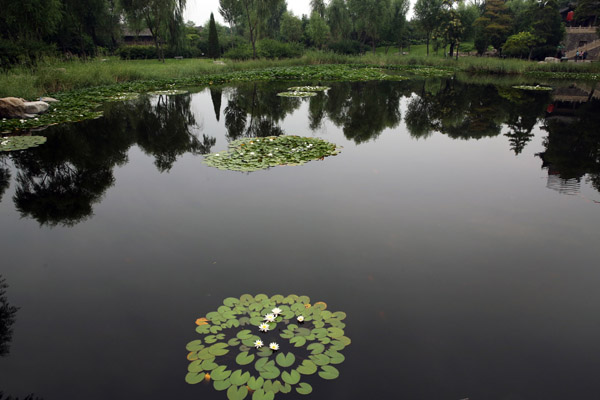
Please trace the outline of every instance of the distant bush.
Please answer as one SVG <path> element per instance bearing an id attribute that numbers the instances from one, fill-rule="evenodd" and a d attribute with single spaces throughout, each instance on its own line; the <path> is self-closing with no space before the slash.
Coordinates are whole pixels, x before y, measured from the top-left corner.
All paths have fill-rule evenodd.
<path id="1" fill-rule="evenodd" d="M 258 52 L 260 57 L 265 58 L 273 59 L 292 58 L 300 57 L 303 53 L 304 49 L 302 45 L 298 43 L 285 43 L 270 39 L 264 39 L 258 42 Z"/>
<path id="2" fill-rule="evenodd" d="M 253 58 L 253 53 L 252 49 L 250 45 L 241 45 L 230 49 L 225 52 L 223 56 L 225 58 L 236 60 L 247 60 Z"/>
<path id="3" fill-rule="evenodd" d="M 547 57 L 556 57 L 557 53 L 557 49 L 556 46 L 541 46 L 533 49 L 532 55 L 532 59 L 537 60 L 543 60 Z"/>
<path id="4" fill-rule="evenodd" d="M 55 45 L 33 40 L 27 41 L 16 42 L 9 40 L 0 38 L 0 68 L 5 70 L 17 65 L 24 65 L 29 66 L 36 65 L 39 60 L 48 57 L 52 57 L 57 54 Z"/>
<path id="5" fill-rule="evenodd" d="M 158 58 L 156 47 L 152 46 L 133 45 L 131 46 L 123 46 L 118 49 L 117 53 L 121 59 L 126 60 L 154 59 Z M 185 58 L 191 58 L 200 57 L 203 55 L 201 50 L 197 48 L 189 48 L 177 50 L 167 48 L 163 50 L 165 58 L 172 58 L 177 56 L 181 56 Z"/>
<path id="6" fill-rule="evenodd" d="M 354 40 L 342 40 L 337 42 L 333 42 L 328 45 L 329 49 L 334 52 L 339 54 L 356 55 L 364 53 L 369 50 L 369 46 L 367 46 L 358 41 Z"/>

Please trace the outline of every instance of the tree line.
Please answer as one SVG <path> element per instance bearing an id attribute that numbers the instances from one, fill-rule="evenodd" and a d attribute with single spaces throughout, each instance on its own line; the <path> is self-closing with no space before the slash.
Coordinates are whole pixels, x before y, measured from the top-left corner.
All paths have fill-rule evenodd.
<path id="1" fill-rule="evenodd" d="M 0 66 L 4 68 L 13 64 L 33 64 L 42 57 L 57 54 L 87 57 L 103 54 L 114 54 L 122 44 L 123 27 L 135 33 L 149 28 L 153 39 L 152 57 L 164 59 L 166 49 L 173 55 L 199 56 L 205 53 L 217 58 L 224 53 L 233 58 L 288 57 L 300 55 L 307 48 L 324 49 L 346 54 L 358 54 L 384 46 L 386 52 L 396 47 L 400 51 L 413 44 L 426 44 L 428 56 L 431 48 L 436 52 L 440 49 L 451 56 L 462 50 L 476 51 L 480 54 L 490 51 L 511 57 L 538 58 L 557 55 L 557 49 L 564 36 L 565 22 L 560 10 L 573 5 L 566 0 L 417 0 L 414 6 L 414 17 L 408 21 L 409 0 L 310 0 L 311 15 L 296 16 L 289 10 L 286 0 L 220 0 L 218 11 L 226 22 L 225 26 L 213 23 L 200 30 L 191 23 L 184 23 L 183 14 L 187 0 L 0 0 Z M 573 23 L 597 24 L 600 3 L 596 0 L 579 0 L 576 4 Z M 129 58 L 132 52 L 125 52 L 125 58 Z"/>

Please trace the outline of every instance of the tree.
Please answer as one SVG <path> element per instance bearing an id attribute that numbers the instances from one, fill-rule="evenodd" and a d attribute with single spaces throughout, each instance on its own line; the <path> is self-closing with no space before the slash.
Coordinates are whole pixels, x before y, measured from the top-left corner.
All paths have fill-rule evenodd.
<path id="1" fill-rule="evenodd" d="M 429 45 L 432 33 L 438 25 L 442 6 L 442 0 L 417 0 L 414 7 L 414 11 L 416 18 L 419 22 L 419 24 L 425 32 L 426 34 L 427 55 L 429 55 Z"/>
<path id="2" fill-rule="evenodd" d="M 253 52 L 253 58 L 257 58 L 256 42 L 258 38 L 259 28 L 261 21 L 267 21 L 274 11 L 281 10 L 279 6 L 283 0 L 220 0 L 220 6 L 219 11 L 223 17 L 228 23 L 236 25 L 239 28 L 242 24 L 247 29 Z"/>
<path id="3" fill-rule="evenodd" d="M 596 0 L 578 0 L 576 4 L 575 13 L 575 20 L 581 23 L 591 23 L 592 27 L 597 25 L 597 19 L 600 12 L 600 1 Z"/>
<path id="4" fill-rule="evenodd" d="M 546 56 L 555 56 L 557 47 L 560 43 L 564 35 L 565 31 L 564 25 L 560 14 L 557 0 L 546 0 L 545 2 L 537 4 L 533 4 L 531 13 L 533 17 L 532 29 L 532 33 L 539 39 L 539 43 L 544 46 L 535 50 L 537 54 L 536 57 L 542 58 Z"/>
<path id="5" fill-rule="evenodd" d="M 352 25 L 349 11 L 347 6 L 345 0 L 331 0 L 325 14 L 327 22 L 330 28 L 332 37 L 336 40 L 339 40 L 347 38 L 352 28 Z"/>
<path id="6" fill-rule="evenodd" d="M 164 62 L 164 55 L 162 45 L 168 40 L 175 41 L 177 35 L 183 34 L 183 13 L 186 4 L 186 0 L 121 0 L 127 16 L 128 21 L 135 23 L 143 22 L 150 31 L 153 37 L 159 59 Z"/>
<path id="7" fill-rule="evenodd" d="M 325 17 L 326 6 L 323 0 L 310 0 L 311 10 L 311 14 L 315 12 L 317 12 L 320 17 L 323 18 Z"/>
<path id="8" fill-rule="evenodd" d="M 289 12 L 286 12 L 283 16 L 281 21 L 280 30 L 280 35 L 283 40 L 289 42 L 300 42 L 302 38 L 303 32 L 302 27 L 302 23 L 301 19 Z"/>
<path id="9" fill-rule="evenodd" d="M 213 13 L 211 13 L 210 18 L 209 26 L 208 45 L 208 57 L 215 59 L 220 58 L 220 52 L 221 54 L 218 35 Z"/>
<path id="10" fill-rule="evenodd" d="M 307 32 L 310 38 L 315 45 L 320 49 L 326 43 L 329 37 L 330 33 L 329 27 L 325 21 L 317 12 L 312 12 L 309 23 L 307 28 Z"/>
<path id="11" fill-rule="evenodd" d="M 388 12 L 390 8 L 390 0 L 348 0 L 348 6 L 353 18 L 355 19 L 357 29 L 364 32 L 365 36 L 365 39 L 370 38 L 372 46 L 373 54 L 376 50 L 376 44 L 389 17 Z"/>
<path id="12" fill-rule="evenodd" d="M 405 32 L 406 20 L 406 15 L 410 6 L 410 2 L 407 0 L 391 0 L 390 9 L 390 16 L 388 22 L 387 37 L 389 41 L 395 43 L 401 51 L 403 42 L 403 37 Z"/>
<path id="13" fill-rule="evenodd" d="M 487 0 L 485 4 L 485 10 L 482 16 L 475 21 L 475 24 L 481 28 L 481 33 L 486 42 L 492 45 L 497 51 L 501 52 L 502 45 L 506 40 L 510 33 L 511 29 L 511 20 L 508 8 L 503 0 Z"/>
<path id="14" fill-rule="evenodd" d="M 524 57 L 526 54 L 530 61 L 533 49 L 536 45 L 540 43 L 540 38 L 536 36 L 530 32 L 519 32 L 518 34 L 512 35 L 509 37 L 503 46 L 502 49 L 503 54 L 510 56 L 517 57 Z"/>

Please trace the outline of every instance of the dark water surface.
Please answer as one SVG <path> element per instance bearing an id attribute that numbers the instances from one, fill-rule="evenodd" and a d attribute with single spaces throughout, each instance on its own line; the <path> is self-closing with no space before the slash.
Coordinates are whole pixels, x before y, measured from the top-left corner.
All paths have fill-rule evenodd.
<path id="1" fill-rule="evenodd" d="M 251 293 L 308 295 L 348 314 L 346 333 L 352 340 L 337 380 L 318 385 L 308 399 L 600 399 L 600 104 L 593 87 L 580 84 L 561 87 L 552 92 L 526 92 L 503 86 L 466 84 L 450 79 L 393 83 L 341 83 L 314 98 L 302 100 L 276 97 L 290 83 L 212 89 L 175 97 L 145 97 L 129 103 L 107 105 L 103 119 L 45 130 L 49 141 L 37 149 L 0 156 L 0 274 L 8 286 L 0 298 L 0 391 L 20 398 L 32 393 L 44 399 L 226 399 L 225 392 L 186 384 L 186 343 L 196 338 L 194 321 L 222 304 L 223 298 Z M 202 163 L 204 153 L 226 149 L 228 141 L 242 137 L 282 134 L 317 136 L 343 146 L 341 155 L 297 167 L 283 167 L 247 174 L 211 169 Z"/>

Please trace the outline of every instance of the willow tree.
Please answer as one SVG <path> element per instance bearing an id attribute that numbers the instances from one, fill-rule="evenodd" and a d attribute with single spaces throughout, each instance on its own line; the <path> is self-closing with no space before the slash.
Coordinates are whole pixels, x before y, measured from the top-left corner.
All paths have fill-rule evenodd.
<path id="1" fill-rule="evenodd" d="M 149 29 L 153 37 L 159 60 L 164 61 L 164 54 L 162 46 L 169 39 L 173 40 L 179 33 L 183 24 L 183 14 L 186 4 L 186 0 L 122 0 L 122 5 L 125 11 L 128 22 L 133 25 L 138 25 L 142 23 Z"/>
<path id="2" fill-rule="evenodd" d="M 277 6 L 281 3 L 281 0 L 220 0 L 220 4 L 219 11 L 227 23 L 233 26 L 243 25 L 247 28 L 247 32 L 253 49 L 253 58 L 257 58 L 256 42 L 258 38 L 260 24 L 268 19 L 274 11 L 281 8 Z"/>
<path id="3" fill-rule="evenodd" d="M 330 28 L 332 37 L 336 40 L 346 39 L 349 35 L 352 29 L 352 24 L 349 11 L 345 0 L 331 0 L 326 10 L 326 19 Z"/>
<path id="4" fill-rule="evenodd" d="M 429 45 L 432 33 L 438 26 L 440 21 L 442 10 L 442 0 L 417 0 L 414 7 L 414 12 L 419 25 L 422 27 L 426 34 L 426 39 L 427 55 L 429 55 Z"/>
<path id="5" fill-rule="evenodd" d="M 386 24 L 389 17 L 390 0 L 348 0 L 347 3 L 352 16 L 355 21 L 357 29 L 364 32 L 365 36 L 371 39 L 373 54 L 376 50 L 376 44 Z"/>

